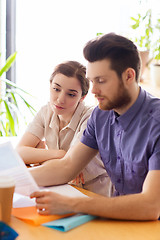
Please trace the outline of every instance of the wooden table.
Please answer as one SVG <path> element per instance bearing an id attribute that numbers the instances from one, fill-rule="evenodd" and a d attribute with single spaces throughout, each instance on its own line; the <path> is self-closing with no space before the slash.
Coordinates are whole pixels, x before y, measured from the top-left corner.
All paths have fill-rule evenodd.
<path id="1" fill-rule="evenodd" d="M 60 232 L 56 230 L 41 226 L 34 226 L 26 223 L 14 217 L 12 217 L 10 225 L 12 227 L 17 231 L 19 235 L 16 240 L 51 240 L 49 239 L 56 240 L 160 240 L 160 221 L 139 222 L 131 221 L 117 221 L 113 220 L 97 219 L 93 220 L 67 232 Z"/>
<path id="2" fill-rule="evenodd" d="M 108 220 L 100 218 L 95 219 L 89 222 L 79 226 L 67 232 L 62 232 L 42 226 L 35 226 L 24 222 L 12 216 L 10 226 L 17 231 L 19 235 L 16 240 L 75 240 L 160 240 L 160 221 L 148 221 L 144 222 L 132 221 L 124 221 Z M 89 196 L 95 195 L 95 193 L 90 192 L 86 190 L 75 187 L 81 191 L 85 194 Z"/>

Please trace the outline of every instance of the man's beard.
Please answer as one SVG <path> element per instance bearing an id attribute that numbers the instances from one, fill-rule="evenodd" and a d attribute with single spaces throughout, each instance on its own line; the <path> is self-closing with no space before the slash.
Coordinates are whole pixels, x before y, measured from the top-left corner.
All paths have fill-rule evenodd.
<path id="1" fill-rule="evenodd" d="M 128 105 L 131 101 L 131 97 L 129 93 L 125 88 L 123 83 L 121 82 L 120 81 L 119 88 L 117 94 L 117 96 L 112 100 L 108 100 L 107 97 L 105 96 L 100 96 L 99 97 L 103 97 L 109 101 L 105 102 L 107 103 L 99 103 L 99 108 L 102 110 L 107 110 L 120 109 Z M 95 96 L 97 97 L 99 96 L 97 96 Z"/>

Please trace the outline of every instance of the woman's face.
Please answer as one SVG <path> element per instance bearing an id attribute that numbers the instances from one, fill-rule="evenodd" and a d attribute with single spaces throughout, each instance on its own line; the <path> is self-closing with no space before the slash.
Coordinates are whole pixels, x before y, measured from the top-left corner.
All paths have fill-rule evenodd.
<path id="1" fill-rule="evenodd" d="M 82 93 L 82 91 L 80 83 L 77 78 L 73 77 L 68 77 L 60 73 L 59 73 L 57 74 L 56 74 L 52 81 L 52 82 L 50 85 L 50 103 L 53 110 L 57 115 L 61 115 L 67 117 L 65 118 L 72 117 L 72 116 L 79 102 L 83 100 Z"/>

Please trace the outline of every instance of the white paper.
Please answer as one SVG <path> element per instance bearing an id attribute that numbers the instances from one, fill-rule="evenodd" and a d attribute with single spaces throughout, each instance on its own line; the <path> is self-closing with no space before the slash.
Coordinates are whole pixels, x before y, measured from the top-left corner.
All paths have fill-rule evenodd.
<path id="1" fill-rule="evenodd" d="M 16 193 L 14 193 L 13 200 L 13 208 L 18 208 L 29 207 L 34 206 L 36 205 L 35 200 L 36 199 L 31 199 L 30 197 L 26 196 Z"/>
<path id="2" fill-rule="evenodd" d="M 10 142 L 6 142 L 8 143 L 0 144 L 0 175 L 4 175 L 9 176 L 13 178 L 15 182 L 15 192 L 24 195 L 29 196 L 32 192 L 40 190 L 39 189 L 39 188 L 23 161 L 17 153 L 13 148 Z"/>
<path id="3" fill-rule="evenodd" d="M 48 187 L 42 187 L 41 186 L 40 191 L 52 191 L 56 193 L 60 194 L 64 196 L 73 197 L 88 197 L 82 193 L 78 190 L 71 186 L 67 184 L 65 184 L 63 185 L 54 186 Z M 35 199 L 31 199 L 27 196 L 24 196 L 20 194 L 15 193 L 13 199 L 13 208 L 17 208 L 26 207 L 35 206 Z"/>
<path id="4" fill-rule="evenodd" d="M 73 187 L 67 184 L 55 186 L 39 188 L 32 176 L 25 165 L 23 161 L 13 148 L 10 142 L 6 142 L 8 143 L 0 144 L 0 175 L 7 175 L 12 177 L 15 181 L 15 191 L 13 199 L 13 207 L 16 208 L 34 206 L 35 204 L 35 199 L 30 199 L 30 194 L 35 191 L 51 191 L 55 192 L 64 196 L 75 197 L 86 197 L 86 195 L 85 195 Z"/>
<path id="5" fill-rule="evenodd" d="M 68 184 L 64 184 L 64 185 L 53 186 L 49 187 L 45 187 L 41 188 L 41 192 L 43 190 L 48 191 L 52 191 L 56 193 L 60 194 L 64 196 L 73 197 L 88 197 L 81 192 L 75 188 L 73 187 Z"/>

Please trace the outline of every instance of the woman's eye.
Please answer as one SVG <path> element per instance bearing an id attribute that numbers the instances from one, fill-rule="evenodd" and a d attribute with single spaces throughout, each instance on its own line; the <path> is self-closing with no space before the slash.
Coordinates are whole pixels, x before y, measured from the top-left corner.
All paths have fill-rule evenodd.
<path id="1" fill-rule="evenodd" d="M 53 88 L 53 90 L 57 91 L 57 92 L 61 90 L 57 88 Z"/>

